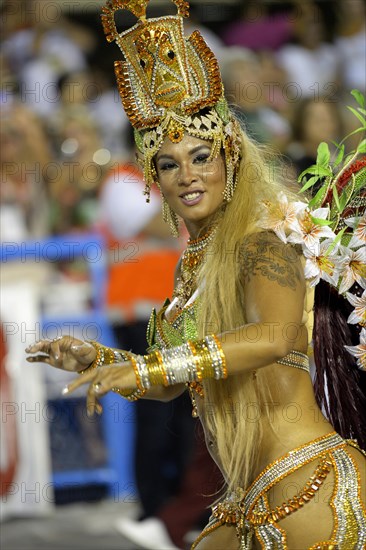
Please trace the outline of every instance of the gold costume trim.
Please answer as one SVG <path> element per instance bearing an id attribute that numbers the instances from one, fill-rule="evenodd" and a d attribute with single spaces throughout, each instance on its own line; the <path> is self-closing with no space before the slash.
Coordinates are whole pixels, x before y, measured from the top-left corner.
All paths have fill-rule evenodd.
<path id="1" fill-rule="evenodd" d="M 145 194 L 149 197 L 151 186 L 154 182 L 159 186 L 153 159 L 167 136 L 174 143 L 179 143 L 186 133 L 200 139 L 212 141 L 211 160 L 223 150 L 225 157 L 227 183 L 223 193 L 225 201 L 230 201 L 235 190 L 239 160 L 241 156 L 241 141 L 239 124 L 231 115 L 225 97 L 218 61 L 199 32 L 195 31 L 187 39 L 184 33 L 183 18 L 189 16 L 189 4 L 184 0 L 173 0 L 178 8 L 177 15 L 146 19 L 147 0 L 109 0 L 102 10 L 102 22 L 108 43 L 116 41 L 125 59 L 116 61 L 114 65 L 117 84 L 124 109 L 135 131 L 135 142 L 142 156 L 143 173 L 146 185 Z M 130 10 L 138 19 L 137 23 L 131 28 L 119 33 L 116 26 L 115 13 L 122 9 Z"/>
<path id="2" fill-rule="evenodd" d="M 364 550 L 366 543 L 366 510 L 360 494 L 360 476 L 357 465 L 352 457 L 347 451 L 347 446 L 358 447 L 355 441 L 344 440 L 337 434 L 333 432 L 290 451 L 266 467 L 246 491 L 240 488 L 213 507 L 213 513 L 207 526 L 192 546 L 194 550 L 200 541 L 218 528 L 226 524 L 235 526 L 240 544 L 240 550 L 251 550 L 254 535 L 260 543 L 263 549 L 287 550 L 286 533 L 278 524 L 287 515 L 294 513 L 312 499 L 331 469 L 335 472 L 335 483 L 333 493 L 329 503 L 333 512 L 334 526 L 331 538 L 327 541 L 320 541 L 311 546 L 310 550 Z M 300 468 L 317 459 L 321 461 L 316 470 L 300 494 L 278 507 L 274 511 L 270 510 L 267 494 L 270 489 L 280 481 Z"/>

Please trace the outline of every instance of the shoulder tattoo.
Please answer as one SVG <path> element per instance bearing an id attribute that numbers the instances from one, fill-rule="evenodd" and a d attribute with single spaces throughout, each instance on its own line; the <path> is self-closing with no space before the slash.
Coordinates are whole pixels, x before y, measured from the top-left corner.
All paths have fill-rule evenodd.
<path id="1" fill-rule="evenodd" d="M 299 261 L 299 256 L 295 248 L 291 245 L 286 244 L 279 240 L 275 234 L 264 232 L 251 235 L 245 239 L 240 248 L 240 264 L 243 279 L 245 283 L 249 282 L 254 276 L 259 275 L 266 277 L 268 280 L 273 281 L 284 287 L 288 287 L 295 291 L 298 283 L 302 280 L 301 273 L 301 265 Z"/>

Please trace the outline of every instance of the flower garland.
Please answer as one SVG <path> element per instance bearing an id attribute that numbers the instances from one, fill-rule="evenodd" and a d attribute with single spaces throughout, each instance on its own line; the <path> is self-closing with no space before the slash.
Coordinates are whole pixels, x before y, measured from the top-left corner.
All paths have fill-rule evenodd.
<path id="1" fill-rule="evenodd" d="M 355 309 L 346 321 L 351 324 L 357 324 L 361 326 L 360 343 L 356 346 L 345 346 L 348 351 L 357 358 L 357 366 L 366 372 L 366 156 L 359 158 L 366 150 L 366 139 L 362 140 L 356 149 L 346 156 L 344 142 L 349 136 L 366 130 L 366 122 L 365 97 L 359 92 L 353 89 L 352 93 L 358 104 L 359 108 L 347 107 L 362 124 L 337 145 L 338 153 L 334 162 L 331 162 L 329 149 L 326 143 L 319 144 L 316 164 L 301 173 L 298 181 L 303 182 L 302 193 L 317 184 L 317 190 L 312 199 L 307 202 L 288 202 L 287 196 L 283 193 L 275 204 L 264 203 L 260 225 L 263 229 L 272 230 L 283 242 L 301 245 L 305 260 L 305 276 L 311 286 L 315 286 L 322 279 L 337 289 L 338 293 L 344 296 Z M 360 296 L 348 292 L 356 282 L 363 291 Z M 303 180 L 304 176 L 311 176 L 304 184 Z"/>

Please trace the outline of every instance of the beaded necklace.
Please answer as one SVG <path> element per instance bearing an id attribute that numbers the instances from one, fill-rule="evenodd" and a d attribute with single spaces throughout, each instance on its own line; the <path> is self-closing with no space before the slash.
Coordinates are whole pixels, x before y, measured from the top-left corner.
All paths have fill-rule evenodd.
<path id="1" fill-rule="evenodd" d="M 199 269 L 203 262 L 207 248 L 213 239 L 215 233 L 215 229 L 211 229 L 204 235 L 196 239 L 189 239 L 187 243 L 187 247 L 182 256 L 180 274 L 173 296 L 176 301 L 175 307 L 181 311 L 197 287 L 197 274 Z"/>

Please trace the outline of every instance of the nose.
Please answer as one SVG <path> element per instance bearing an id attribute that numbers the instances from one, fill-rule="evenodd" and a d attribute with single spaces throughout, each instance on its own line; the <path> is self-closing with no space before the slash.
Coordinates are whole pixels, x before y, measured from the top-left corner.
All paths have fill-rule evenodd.
<path id="1" fill-rule="evenodd" d="M 179 185 L 188 187 L 193 183 L 194 183 L 198 181 L 198 177 L 193 165 L 190 162 L 186 162 L 181 164 L 179 174 Z"/>

